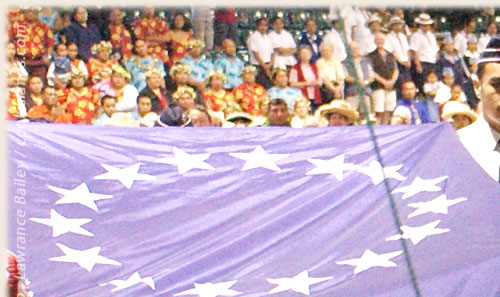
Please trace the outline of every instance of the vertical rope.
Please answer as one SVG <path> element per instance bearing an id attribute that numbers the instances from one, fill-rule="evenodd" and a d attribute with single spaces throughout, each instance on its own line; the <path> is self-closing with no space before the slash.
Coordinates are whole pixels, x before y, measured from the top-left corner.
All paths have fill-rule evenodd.
<path id="1" fill-rule="evenodd" d="M 401 229 L 402 223 L 400 215 L 393 195 L 392 194 L 392 190 L 384 171 L 383 170 L 384 184 L 389 200 L 394 222 L 401 237 L 400 241 L 405 257 L 406 264 L 412 283 L 415 294 L 416 297 L 422 297 L 422 295 L 410 252 L 409 251 L 407 241 L 402 237 L 403 233 Z M 361 109 L 366 120 L 366 125 L 369 131 L 371 139 L 373 143 L 377 161 L 381 164 L 382 168 L 385 168 L 382 156 L 373 125 L 369 119 L 368 107 L 366 106 L 364 98 L 365 94 L 364 89 L 361 85 L 356 73 L 354 73 L 355 79 L 354 85 L 355 83 L 360 99 Z M 339 31 L 340 34 L 345 34 L 344 22 L 340 14 L 340 10 L 337 6 L 336 12 L 338 16 L 338 21 L 340 26 Z M 350 46 L 346 43 L 347 61 L 352 68 L 355 70 L 353 58 L 351 53 Z"/>

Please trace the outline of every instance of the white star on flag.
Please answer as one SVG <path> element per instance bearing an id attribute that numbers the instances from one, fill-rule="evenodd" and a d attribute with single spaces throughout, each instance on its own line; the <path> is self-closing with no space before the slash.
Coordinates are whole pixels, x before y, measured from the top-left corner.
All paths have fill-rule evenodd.
<path id="1" fill-rule="evenodd" d="M 141 278 L 140 273 L 136 272 L 130 276 L 127 280 L 113 280 L 106 283 L 100 284 L 100 286 L 112 285 L 116 287 L 110 291 L 114 292 L 122 290 L 133 286 L 138 284 L 143 283 L 147 285 L 153 290 L 155 290 L 155 284 L 154 280 L 150 277 Z"/>
<path id="2" fill-rule="evenodd" d="M 291 278 L 266 279 L 271 284 L 279 285 L 271 290 L 268 294 L 272 294 L 289 290 L 292 290 L 296 292 L 301 293 L 308 296 L 310 295 L 310 285 L 326 281 L 331 279 L 334 277 L 315 278 L 309 277 L 308 271 L 306 269 L 297 275 Z"/>
<path id="3" fill-rule="evenodd" d="M 73 219 L 67 218 L 61 215 L 55 210 L 51 208 L 50 218 L 30 218 L 31 221 L 42 224 L 52 227 L 53 237 L 57 237 L 63 234 L 71 232 L 72 233 L 88 236 L 94 236 L 94 234 L 81 227 L 83 225 L 91 222 L 91 219 L 83 218 L 77 219 Z"/>
<path id="4" fill-rule="evenodd" d="M 389 253 L 381 254 L 379 255 L 375 253 L 368 249 L 367 249 L 360 258 L 353 259 L 340 261 L 336 262 L 337 264 L 342 265 L 348 265 L 355 266 L 354 275 L 373 267 L 397 267 L 396 263 L 389 260 L 402 254 L 404 251 L 398 251 Z"/>
<path id="5" fill-rule="evenodd" d="M 342 154 L 329 160 L 315 159 L 308 159 L 308 161 L 317 167 L 307 172 L 306 175 L 329 174 L 334 175 L 339 181 L 343 181 L 343 174 L 344 170 L 355 169 L 354 164 L 348 163 L 344 163 L 345 156 L 346 155 Z"/>
<path id="6" fill-rule="evenodd" d="M 59 248 L 65 255 L 57 257 L 50 258 L 49 260 L 59 262 L 75 263 L 89 272 L 91 272 L 95 264 L 105 264 L 110 265 L 121 266 L 121 263 L 111 259 L 109 259 L 99 255 L 101 247 L 96 247 L 85 250 L 78 250 L 72 249 L 60 243 L 55 243 Z"/>
<path id="7" fill-rule="evenodd" d="M 276 161 L 286 158 L 290 155 L 288 154 L 268 154 L 259 144 L 251 153 L 230 153 L 231 156 L 241 159 L 246 161 L 241 171 L 243 171 L 260 167 L 279 172 L 282 169 L 276 165 Z"/>
<path id="8" fill-rule="evenodd" d="M 211 153 L 199 154 L 189 154 L 173 146 L 173 150 L 174 158 L 161 158 L 154 161 L 157 163 L 161 163 L 175 165 L 177 166 L 179 174 L 183 174 L 189 171 L 194 168 L 202 169 L 215 170 L 215 168 L 209 164 L 204 161 L 210 157 Z"/>
<path id="9" fill-rule="evenodd" d="M 431 212 L 437 214 L 448 214 L 448 207 L 452 206 L 467 200 L 467 198 L 463 197 L 451 200 L 447 200 L 447 196 L 443 194 L 431 201 L 425 202 L 420 202 L 408 204 L 408 206 L 414 208 L 418 209 L 414 211 L 408 215 L 408 218 L 414 217 L 423 214 Z"/>
<path id="10" fill-rule="evenodd" d="M 84 182 L 73 190 L 64 189 L 53 186 L 48 186 L 49 189 L 55 192 L 63 195 L 64 196 L 55 203 L 58 204 L 80 204 L 96 211 L 98 211 L 98 208 L 95 202 L 96 201 L 105 199 L 109 199 L 113 197 L 112 195 L 106 195 L 102 194 L 90 193 L 88 186 Z"/>
<path id="11" fill-rule="evenodd" d="M 101 166 L 109 172 L 97 176 L 93 179 L 104 180 L 118 180 L 128 189 L 130 189 L 135 180 L 156 180 L 156 177 L 151 175 L 138 173 L 141 164 L 137 163 L 128 167 L 124 168 L 119 168 L 104 164 L 101 163 Z"/>
<path id="12" fill-rule="evenodd" d="M 432 179 L 423 179 L 417 176 L 410 185 L 401 187 L 395 189 L 392 193 L 404 193 L 401 200 L 405 200 L 421 192 L 432 192 L 439 191 L 442 189 L 436 185 L 444 180 L 448 178 L 448 176 L 443 176 L 438 178 Z"/>
<path id="13" fill-rule="evenodd" d="M 436 228 L 440 221 L 441 220 L 437 220 L 430 223 L 419 227 L 401 226 L 401 230 L 403 231 L 402 239 L 409 239 L 415 245 L 416 245 L 428 236 L 442 234 L 450 231 L 450 229 L 446 229 Z M 386 241 L 392 241 L 401 239 L 401 235 L 396 235 L 386 238 Z"/>
<path id="14" fill-rule="evenodd" d="M 230 288 L 238 281 L 228 281 L 230 282 L 216 283 L 205 283 L 201 284 L 197 283 L 194 283 L 194 289 L 190 289 L 173 295 L 173 296 L 192 295 L 199 295 L 199 297 L 206 297 L 229 296 L 236 296 L 242 293 L 231 289 Z"/>
<path id="15" fill-rule="evenodd" d="M 373 184 L 376 185 L 380 184 L 384 179 L 384 173 L 386 178 L 392 178 L 401 181 L 408 179 L 397 171 L 402 168 L 402 164 L 394 166 L 386 167 L 382 168 L 381 164 L 378 161 L 374 160 L 370 162 L 368 167 L 358 166 L 357 171 L 368 176 L 372 179 Z"/>

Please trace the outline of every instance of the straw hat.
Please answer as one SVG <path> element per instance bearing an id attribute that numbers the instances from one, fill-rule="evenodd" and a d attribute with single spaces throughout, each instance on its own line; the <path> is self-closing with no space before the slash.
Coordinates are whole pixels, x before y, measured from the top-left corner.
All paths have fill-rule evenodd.
<path id="1" fill-rule="evenodd" d="M 120 126 L 138 126 L 138 125 L 137 121 L 133 120 L 132 116 L 127 112 L 115 112 L 105 124 L 105 125 Z"/>
<path id="2" fill-rule="evenodd" d="M 348 103 L 342 100 L 334 100 L 328 104 L 320 106 L 318 109 L 318 111 L 321 116 L 326 117 L 330 114 L 333 113 L 337 113 L 343 115 L 347 117 L 350 123 L 351 123 L 355 122 L 358 118 L 358 112 L 352 109 Z"/>
<path id="3" fill-rule="evenodd" d="M 458 114 L 464 115 L 470 118 L 472 123 L 473 122 L 477 119 L 477 115 L 473 112 L 467 104 L 457 101 L 449 101 L 444 105 L 443 109 L 442 114 L 443 119 L 446 120 L 453 119 L 451 118 L 455 115 L 460 115 Z"/>
<path id="4" fill-rule="evenodd" d="M 253 118 L 247 113 L 243 112 L 235 112 L 228 115 L 225 120 L 229 122 L 233 122 L 239 119 L 241 119 L 249 121 L 249 123 L 251 123 L 253 122 Z"/>
<path id="5" fill-rule="evenodd" d="M 393 26 L 391 25 L 396 24 L 400 23 L 403 24 L 406 23 L 398 16 L 394 16 L 390 18 L 389 26 Z"/>
<path id="6" fill-rule="evenodd" d="M 434 22 L 431 18 L 429 14 L 425 13 L 421 13 L 415 20 L 416 23 L 424 25 L 430 25 L 434 23 Z"/>
<path id="7" fill-rule="evenodd" d="M 375 22 L 382 23 L 382 21 L 380 17 L 376 14 L 373 14 L 370 18 L 367 23 L 367 26 L 371 25 L 370 24 Z"/>

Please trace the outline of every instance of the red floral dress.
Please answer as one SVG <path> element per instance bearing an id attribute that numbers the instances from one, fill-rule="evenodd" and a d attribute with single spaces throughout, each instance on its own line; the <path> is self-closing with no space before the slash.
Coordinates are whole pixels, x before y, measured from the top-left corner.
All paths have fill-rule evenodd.
<path id="1" fill-rule="evenodd" d="M 130 33 L 123 24 L 119 25 L 111 25 L 110 23 L 109 27 L 110 34 L 110 41 L 114 48 L 121 48 L 121 54 L 123 61 L 128 58 L 132 55 L 132 42 Z"/>
<path id="2" fill-rule="evenodd" d="M 139 39 L 147 40 L 148 37 L 159 36 L 165 36 L 170 34 L 167 23 L 163 20 L 157 17 L 151 18 L 139 18 L 134 22 L 133 29 L 135 36 Z M 163 63 L 170 61 L 166 49 L 166 44 L 159 44 L 149 47 L 149 54 L 150 54 L 161 59 Z"/>
<path id="3" fill-rule="evenodd" d="M 226 107 L 234 102 L 234 98 L 232 93 L 224 89 L 218 90 L 220 91 L 215 92 L 211 89 L 207 89 L 203 94 L 203 98 L 206 105 L 209 110 L 216 112 L 223 111 Z"/>
<path id="4" fill-rule="evenodd" d="M 29 59 L 38 59 L 43 57 L 46 53 L 47 49 L 53 47 L 55 42 L 54 40 L 52 31 L 43 23 L 39 21 L 37 22 L 27 22 L 21 18 L 11 23 L 9 30 L 9 38 L 16 40 L 16 46 L 17 54 Z"/>
<path id="5" fill-rule="evenodd" d="M 247 113 L 253 116 L 262 115 L 263 108 L 267 102 L 267 94 L 265 88 L 258 84 L 251 86 L 245 83 L 242 83 L 233 89 L 233 93 L 234 99 L 240 106 L 242 111 Z"/>
<path id="6" fill-rule="evenodd" d="M 65 112 L 71 116 L 71 122 L 77 124 L 91 124 L 96 114 L 96 110 L 100 104 L 98 93 L 92 89 L 88 87 L 83 87 L 79 92 L 72 88 L 63 89 L 58 91 L 58 93 L 60 100 L 61 106 L 65 108 Z"/>

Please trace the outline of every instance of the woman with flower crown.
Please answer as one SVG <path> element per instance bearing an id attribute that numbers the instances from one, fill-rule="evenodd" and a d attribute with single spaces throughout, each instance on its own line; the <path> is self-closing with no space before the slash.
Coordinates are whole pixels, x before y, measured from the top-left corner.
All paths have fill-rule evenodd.
<path id="1" fill-rule="evenodd" d="M 86 85 L 87 77 L 81 70 L 74 68 L 71 73 L 70 84 L 69 88 L 59 90 L 58 93 L 60 105 L 71 117 L 71 122 L 75 124 L 91 124 L 97 117 L 100 112 L 100 100 L 97 92 Z"/>

